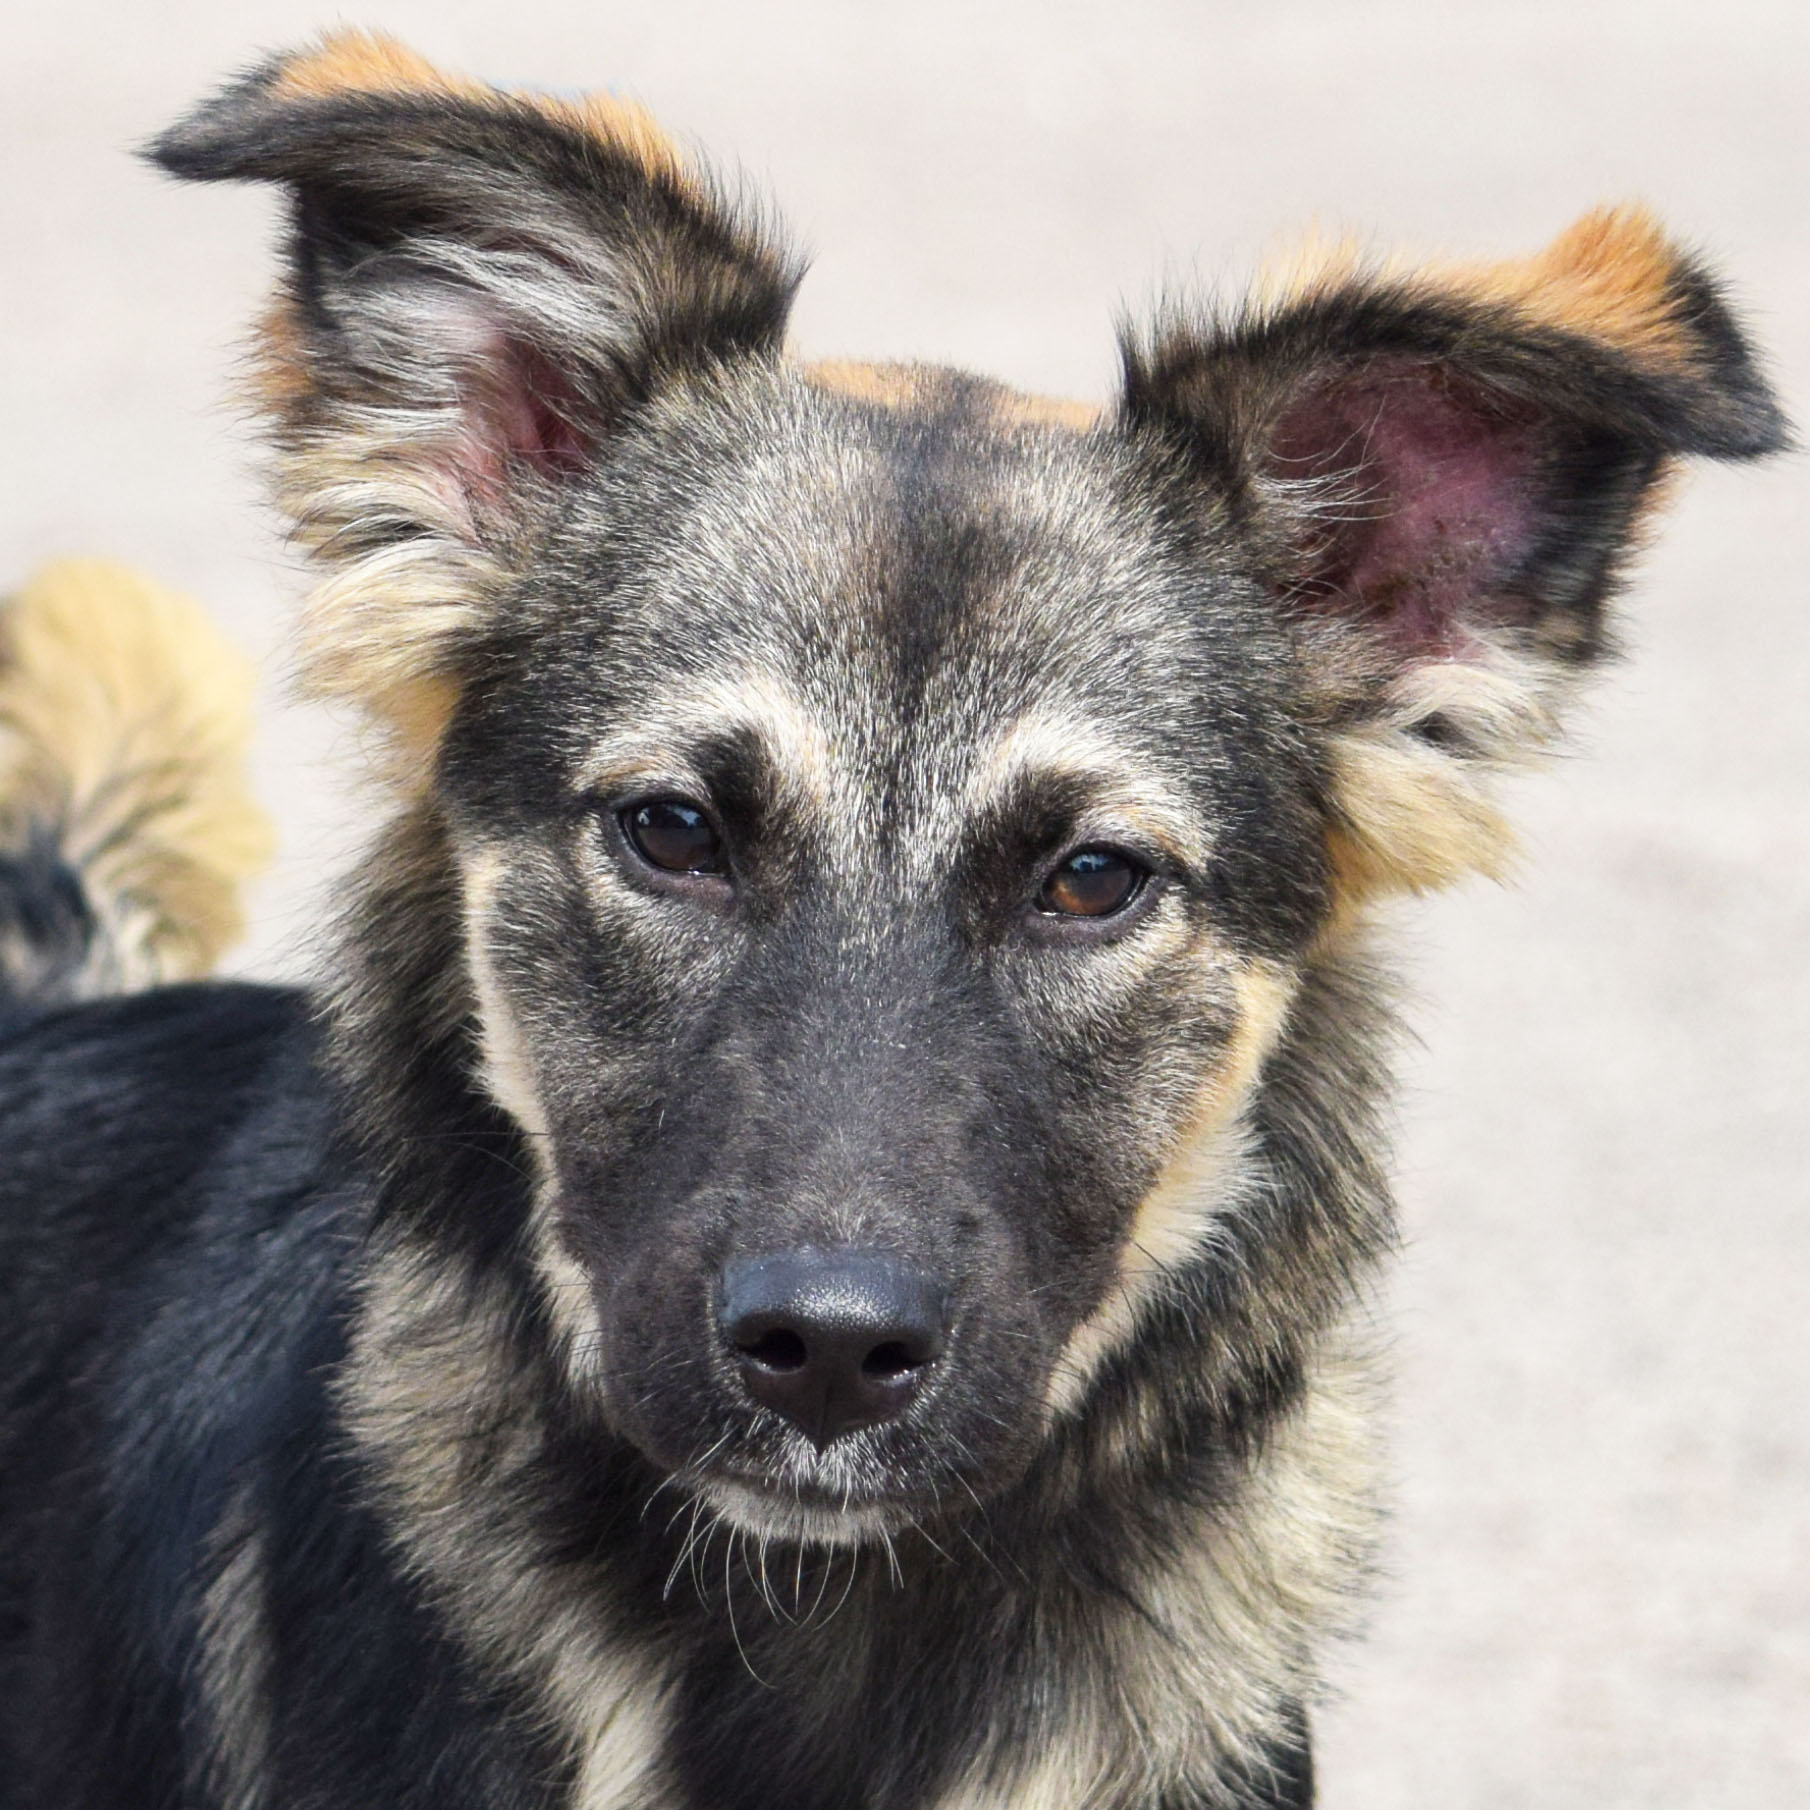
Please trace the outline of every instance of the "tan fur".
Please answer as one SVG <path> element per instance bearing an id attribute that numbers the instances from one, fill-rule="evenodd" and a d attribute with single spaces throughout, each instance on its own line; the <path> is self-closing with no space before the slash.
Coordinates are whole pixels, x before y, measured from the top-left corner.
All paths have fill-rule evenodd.
<path id="1" fill-rule="evenodd" d="M 1353 238 L 1305 238 L 1267 260 L 1255 290 L 1266 309 L 1279 309 L 1358 282 L 1380 283 L 1511 308 L 1531 321 L 1603 341 L 1647 367 L 1681 364 L 1690 358 L 1691 335 L 1670 289 L 1682 260 L 1655 217 L 1642 206 L 1601 207 L 1581 217 L 1541 251 L 1520 259 L 1473 263 L 1371 258 Z"/>
<path id="2" fill-rule="evenodd" d="M 1327 836 L 1335 888 L 1349 896 L 1365 899 L 1440 889 L 1476 872 L 1496 879 L 1506 876 L 1515 848 L 1514 832 L 1505 816 L 1473 779 L 1435 749 L 1385 728 L 1342 735 L 1333 744 L 1330 781 L 1337 817 Z"/>
<path id="3" fill-rule="evenodd" d="M 1007 425 L 1053 426 L 1080 432 L 1088 431 L 1098 424 L 1103 412 L 1099 403 L 1021 392 L 1002 386 L 995 402 L 997 418 Z"/>
<path id="4" fill-rule="evenodd" d="M 586 135 L 603 148 L 629 153 L 651 174 L 690 184 L 693 180 L 671 139 L 640 104 L 603 93 L 570 98 L 531 91 L 502 91 L 467 77 L 446 73 L 391 36 L 352 29 L 328 34 L 316 47 L 285 62 L 276 86 L 277 93 L 323 98 L 356 93 L 437 95 L 487 103 L 504 101 L 533 108 L 547 118 Z"/>
<path id="5" fill-rule="evenodd" d="M 825 360 L 804 366 L 806 378 L 824 389 L 887 408 L 908 410 L 927 406 L 948 383 L 949 373 L 941 368 L 904 363 Z M 1103 412 L 1098 404 L 1024 393 L 996 383 L 985 386 L 994 416 L 1001 425 L 1051 425 L 1083 433 L 1097 424 Z"/>
<path id="6" fill-rule="evenodd" d="M 1605 341 L 1642 363 L 1655 366 L 1688 362 L 1692 340 L 1671 290 L 1680 259 L 1656 219 L 1644 207 L 1603 207 L 1583 216 L 1542 251 L 1529 258 L 1458 270 L 1438 281 L 1470 296 L 1504 302 L 1540 322 Z"/>
<path id="7" fill-rule="evenodd" d="M 65 857 L 78 867 L 104 933 L 81 991 L 112 991 L 204 975 L 244 927 L 239 887 L 266 863 L 273 843 L 270 824 L 250 793 L 246 768 L 256 677 L 250 662 L 227 645 L 197 604 L 122 567 L 73 561 L 45 567 L 0 612 L 0 849 L 21 847 L 35 827 L 56 829 Z"/>
<path id="8" fill-rule="evenodd" d="M 1381 720 L 1333 737 L 1330 780 L 1336 819 L 1327 840 L 1336 888 L 1347 903 L 1445 887 L 1474 872 L 1500 878 L 1512 864 L 1516 841 L 1492 791 L 1502 769 L 1530 764 L 1556 741 L 1561 683 L 1551 676 L 1566 648 L 1551 641 L 1571 619 L 1560 618 L 1561 628 L 1545 627 L 1544 663 L 1486 647 L 1474 661 L 1425 661 L 1397 683 Z M 1519 260 L 1470 265 L 1379 263 L 1366 259 L 1353 242 L 1307 243 L 1268 267 L 1258 287 L 1265 308 L 1278 308 L 1363 281 L 1508 308 L 1531 322 L 1596 339 L 1651 370 L 1688 363 L 1693 339 L 1673 289 L 1681 259 L 1653 217 L 1640 207 L 1600 208 L 1577 221 L 1541 252 Z M 1461 725 L 1476 754 L 1457 762 L 1414 734 L 1414 726 L 1437 713 Z M 1637 547 L 1678 494 L 1674 471 L 1652 485 L 1630 534 Z"/>
<path id="9" fill-rule="evenodd" d="M 291 430 L 281 441 L 277 496 L 304 547 L 331 573 L 313 596 L 303 622 L 301 676 L 308 694 L 358 704 L 391 739 L 387 775 L 406 792 L 422 781 L 456 702 L 456 689 L 446 676 L 460 643 L 481 624 L 503 574 L 480 516 L 484 499 L 462 493 L 422 456 L 455 427 L 449 398 L 416 407 L 365 408 L 338 402 L 330 428 L 309 422 L 318 387 L 307 366 L 294 298 L 285 294 L 258 325 L 248 386 L 251 402 Z M 442 71 L 387 35 L 344 30 L 283 64 L 272 91 L 298 98 L 417 93 L 535 111 L 695 196 L 699 185 L 674 145 L 638 104 L 601 94 L 572 99 L 524 91 L 504 91 Z M 360 538 L 365 525 L 381 518 L 414 522 L 426 531 L 366 552 Z"/>
<path id="10" fill-rule="evenodd" d="M 479 541 L 469 500 L 432 480 L 420 465 L 420 442 L 445 431 L 445 423 L 428 416 L 368 408 L 283 441 L 275 470 L 275 501 L 294 525 L 295 538 L 327 574 L 310 596 L 299 630 L 298 677 L 305 696 L 359 705 L 386 738 L 379 769 L 403 793 L 423 786 L 458 697 L 447 671 L 461 638 L 478 630 L 504 574 Z M 431 86 L 430 76 L 452 93 L 455 85 L 395 41 L 354 32 L 327 39 L 318 53 L 290 61 L 279 84 L 307 93 Z M 260 316 L 241 388 L 246 403 L 278 423 L 304 419 L 318 387 L 308 368 L 295 298 L 285 292 Z M 387 516 L 421 522 L 430 532 L 376 552 L 352 552 L 366 523 Z"/>
<path id="11" fill-rule="evenodd" d="M 257 316 L 248 337 L 248 357 L 238 376 L 235 393 L 246 407 L 277 421 L 292 416 L 306 404 L 315 387 L 304 362 L 303 341 L 293 299 L 284 292 Z"/>
<path id="12" fill-rule="evenodd" d="M 1298 978 L 1278 964 L 1254 960 L 1232 978 L 1239 1009 L 1238 1027 L 1223 1057 L 1203 1081 L 1192 1118 L 1179 1137 L 1176 1152 L 1139 1208 L 1120 1254 L 1117 1278 L 1103 1303 L 1074 1331 L 1052 1372 L 1046 1407 L 1052 1415 L 1078 1412 L 1101 1362 L 1133 1337 L 1146 1304 L 1162 1290 L 1165 1277 L 1199 1255 L 1239 1204 L 1244 1147 L 1241 1118 L 1259 1083 L 1264 1061 L 1281 1039 Z"/>
<path id="13" fill-rule="evenodd" d="M 925 397 L 927 384 L 944 375 L 938 369 L 901 362 L 864 362 L 845 360 L 822 360 L 803 367 L 807 379 L 821 387 L 860 401 L 896 409 L 917 407 Z"/>
<path id="14" fill-rule="evenodd" d="M 408 46 L 384 34 L 350 29 L 326 35 L 315 49 L 303 52 L 286 62 L 276 87 L 279 93 L 322 99 L 350 92 L 396 94 L 415 92 L 480 98 L 486 91 L 481 84 L 445 74 Z"/>
<path id="15" fill-rule="evenodd" d="M 505 1281 L 492 1277 L 478 1285 L 423 1246 L 396 1243 L 372 1261 L 338 1391 L 347 1426 L 377 1474 L 407 1561 L 479 1656 L 525 1683 L 580 1770 L 571 1810 L 657 1810 L 663 1799 L 656 1777 L 668 1718 L 668 1681 L 646 1645 L 617 1639 L 609 1623 L 607 1574 L 579 1554 L 555 1548 L 521 1502 L 522 1479 L 546 1438 L 533 1375 L 518 1367 L 505 1330 L 520 1310 Z"/>
<path id="16" fill-rule="evenodd" d="M 480 630 L 506 577 L 501 565 L 477 540 L 466 500 L 447 495 L 411 457 L 416 451 L 409 422 L 393 423 L 374 410 L 365 432 L 335 432 L 286 457 L 279 469 L 279 500 L 296 523 L 296 536 L 327 572 L 306 605 L 300 636 L 302 686 L 309 696 L 358 703 L 393 739 L 388 775 L 406 792 L 424 785 L 459 693 L 448 672 L 460 644 Z M 367 552 L 343 553 L 364 523 L 387 512 L 432 526 L 433 531 Z"/>
<path id="17" fill-rule="evenodd" d="M 1280 1735 L 1274 1719 L 1281 1701 L 1312 1698 L 1326 1641 L 1350 1624 L 1352 1583 L 1367 1574 L 1376 1535 L 1383 1468 L 1378 1429 L 1379 1370 L 1364 1326 L 1356 1321 L 1326 1336 L 1308 1371 L 1303 1400 L 1273 1427 L 1249 1465 L 1244 1488 L 1225 1510 L 1203 1515 L 1193 1540 L 1177 1540 L 1178 1558 L 1152 1577 L 1143 1594 L 1176 1638 L 1156 1641 L 1128 1616 L 1123 1626 L 1122 1688 L 1127 1699 L 1144 1705 L 1149 1735 L 1199 1752 L 1198 1722 L 1216 1754 L 1250 1758 L 1252 1745 Z"/>
<path id="18" fill-rule="evenodd" d="M 508 858 L 504 850 L 477 848 L 461 852 L 466 956 L 480 1021 L 481 1076 L 489 1092 L 527 1135 L 535 1185 L 535 1204 L 529 1231 L 532 1254 L 563 1365 L 576 1380 L 594 1366 L 598 1331 L 588 1273 L 560 1240 L 554 1218 L 556 1194 L 543 1152 L 550 1148 L 551 1128 L 534 1075 L 528 1039 L 495 972 L 486 938 Z"/>
<path id="19" fill-rule="evenodd" d="M 1173 1556 L 1154 1564 L 1139 1584 L 1137 1604 L 1104 1609 L 1096 1637 L 1107 1661 L 1095 1669 L 1113 1683 L 1095 1702 L 1065 1703 L 1062 1723 L 1047 1740 L 986 1754 L 970 1779 L 938 1803 L 936 1810 L 1087 1810 L 1127 1804 L 1183 1801 L 1217 1806 L 1233 1804 L 1219 1771 L 1225 1761 L 1248 1763 L 1283 1732 L 1276 1721 L 1281 1704 L 1311 1697 L 1317 1680 L 1311 1656 L 1352 1619 L 1351 1582 L 1366 1572 L 1376 1537 L 1382 1468 L 1376 1424 L 1377 1368 L 1367 1331 L 1354 1322 L 1329 1333 L 1310 1369 L 1302 1401 L 1279 1421 L 1250 1461 L 1237 1494 L 1172 1539 Z"/>
<path id="20" fill-rule="evenodd" d="M 1374 720 L 1331 737 L 1329 783 L 1334 818 L 1327 838 L 1336 889 L 1350 902 L 1442 888 L 1473 874 L 1501 880 L 1511 873 L 1518 850 L 1517 836 L 1495 795 L 1504 774 L 1535 764 L 1561 737 L 1560 711 L 1579 682 L 1565 671 L 1495 647 L 1483 647 L 1472 661 L 1423 661 L 1393 682 Z M 1456 760 L 1416 733 L 1417 726 L 1439 716 L 1462 725 L 1472 752 Z"/>
<path id="21" fill-rule="evenodd" d="M 216 1810 L 264 1810 L 270 1706 L 270 1636 L 263 1608 L 266 1563 L 264 1533 L 251 1488 L 242 1487 L 231 1497 L 211 1541 L 219 1568 L 203 1600 L 200 1678 L 201 1696 L 209 1724 L 211 1760 L 208 1781 Z"/>
<path id="22" fill-rule="evenodd" d="M 535 1081 L 526 1035 L 515 1019 L 490 957 L 486 934 L 508 858 L 503 850 L 496 848 L 468 848 L 461 851 L 460 867 L 465 901 L 465 953 L 482 1021 L 481 1074 L 487 1089 L 537 1145 L 551 1138 L 551 1130 Z"/>

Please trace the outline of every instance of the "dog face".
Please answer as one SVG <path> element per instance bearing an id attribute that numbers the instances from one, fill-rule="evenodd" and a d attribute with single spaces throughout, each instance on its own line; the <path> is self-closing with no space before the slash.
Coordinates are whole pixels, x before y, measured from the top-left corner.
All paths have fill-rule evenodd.
<path id="1" fill-rule="evenodd" d="M 1163 520 L 1159 477 L 1126 441 L 1008 422 L 988 385 L 922 378 L 895 407 L 850 397 L 806 375 L 763 369 L 663 404 L 586 477 L 508 613 L 519 624 L 456 711 L 441 765 L 461 853 L 493 1086 L 543 1140 L 573 1332 L 619 1425 L 675 1469 L 711 1451 L 710 1475 L 811 1508 L 912 1507 L 1009 1482 L 1036 1447 L 1056 1362 L 1111 1287 L 1131 1225 L 1188 1126 L 1248 1079 L 1251 1043 L 1274 1033 L 1281 974 L 1322 914 L 1325 866 L 1309 752 L 1294 719 L 1289 650 L 1253 577 L 1200 525 Z M 829 1261 L 823 1286 L 849 1287 L 845 1263 L 896 1265 L 895 1285 L 925 1291 L 918 1317 L 882 1300 L 863 1361 L 905 1365 L 868 1404 L 827 1379 L 792 1408 L 730 1326 L 730 1279 L 753 1264 Z M 807 1300 L 754 1335 L 819 1343 Z"/>
<path id="2" fill-rule="evenodd" d="M 1124 393 L 1097 421 L 949 373 L 798 367 L 780 345 L 795 269 L 630 109 L 510 96 L 451 82 L 388 45 L 351 37 L 260 72 L 161 141 L 156 155 L 180 174 L 282 181 L 296 198 L 290 280 L 264 339 L 264 382 L 291 513 L 330 573 L 312 611 L 311 672 L 391 729 L 402 780 L 453 850 L 483 1078 L 532 1145 L 542 1190 L 530 1241 L 569 1377 L 610 1427 L 752 1528 L 844 1540 L 1011 1486 L 1168 1289 L 1229 1300 L 1275 1242 L 1249 1110 L 1301 983 L 1372 899 L 1498 864 L 1505 839 L 1486 781 L 1548 739 L 1569 684 L 1599 653 L 1619 558 L 1672 455 L 1766 451 L 1781 428 L 1715 291 L 1638 216 L 1594 216 L 1525 266 L 1401 276 L 1324 260 L 1282 297 L 1223 322 L 1170 318 L 1127 346 Z M 1270 1312 L 1267 1337 L 1286 1347 L 1325 1307 L 1299 1290 Z"/>

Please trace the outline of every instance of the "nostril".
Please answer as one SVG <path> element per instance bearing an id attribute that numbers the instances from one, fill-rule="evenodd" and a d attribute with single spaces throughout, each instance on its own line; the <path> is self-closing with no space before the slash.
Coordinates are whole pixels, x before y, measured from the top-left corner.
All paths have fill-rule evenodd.
<path id="1" fill-rule="evenodd" d="M 942 1354 L 947 1334 L 947 1293 L 934 1277 L 887 1253 L 862 1249 L 828 1250 L 802 1246 L 761 1257 L 731 1259 L 722 1269 L 716 1303 L 717 1322 L 747 1398 L 788 1420 L 821 1450 L 844 1433 L 901 1417 L 913 1405 L 926 1374 Z"/>
<path id="2" fill-rule="evenodd" d="M 877 1346 L 864 1357 L 860 1367 L 864 1376 L 881 1381 L 895 1380 L 921 1367 L 924 1359 L 915 1355 L 903 1341 L 890 1341 Z"/>
<path id="3" fill-rule="evenodd" d="M 808 1361 L 808 1350 L 802 1338 L 791 1330 L 780 1328 L 771 1330 L 750 1343 L 739 1343 L 737 1347 L 742 1356 L 763 1369 L 776 1374 L 790 1373 L 803 1369 Z"/>

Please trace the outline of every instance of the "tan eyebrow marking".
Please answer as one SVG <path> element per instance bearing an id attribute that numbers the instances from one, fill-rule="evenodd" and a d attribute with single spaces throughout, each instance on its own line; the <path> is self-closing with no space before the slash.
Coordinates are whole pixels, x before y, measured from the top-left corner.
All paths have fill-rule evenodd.
<path id="1" fill-rule="evenodd" d="M 1211 834 L 1190 803 L 1129 757 L 1126 749 L 1095 732 L 1089 725 L 1044 711 L 1016 718 L 974 768 L 964 789 L 964 807 L 979 816 L 1025 782 L 1050 777 L 1082 781 L 1091 791 L 1090 818 L 1099 816 L 1103 835 L 1116 823 L 1140 834 L 1180 866 L 1197 870 L 1211 857 Z"/>
<path id="2" fill-rule="evenodd" d="M 606 792 L 658 773 L 700 784 L 691 753 L 700 737 L 727 731 L 752 734 L 770 751 L 776 772 L 809 803 L 826 804 L 835 788 L 830 740 L 821 723 L 788 688 L 763 673 L 738 682 L 715 680 L 665 698 L 658 709 L 632 729 L 609 736 L 597 745 L 576 776 L 581 791 Z"/>

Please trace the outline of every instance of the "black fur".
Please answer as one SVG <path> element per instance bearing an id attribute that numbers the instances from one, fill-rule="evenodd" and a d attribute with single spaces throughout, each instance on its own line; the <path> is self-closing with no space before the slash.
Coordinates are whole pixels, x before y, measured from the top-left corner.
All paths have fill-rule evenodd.
<path id="1" fill-rule="evenodd" d="M 802 270 L 721 201 L 704 207 L 677 180 L 522 101 L 356 94 L 278 101 L 273 94 L 281 63 L 259 70 L 150 144 L 148 157 L 172 174 L 195 180 L 259 180 L 289 184 L 293 199 L 291 282 L 318 363 L 357 358 L 345 341 L 343 296 L 389 264 L 407 266 L 412 247 L 435 235 L 462 236 L 481 220 L 489 244 L 508 251 L 573 238 L 638 247 L 638 332 L 607 360 L 576 364 L 535 346 L 529 373 L 543 405 L 566 420 L 588 445 L 613 419 L 700 358 L 775 351 Z"/>
<path id="2" fill-rule="evenodd" d="M 5 977 L 5 992 L 0 994 L 0 1014 L 25 1001 L 52 1002 L 63 998 L 84 966 L 94 940 L 95 927 L 79 870 L 66 859 L 54 829 L 41 826 L 18 852 L 0 852 L 0 971 Z"/>

